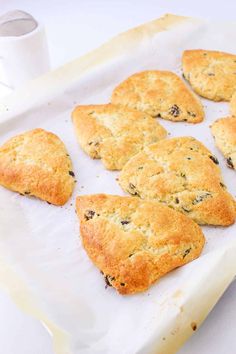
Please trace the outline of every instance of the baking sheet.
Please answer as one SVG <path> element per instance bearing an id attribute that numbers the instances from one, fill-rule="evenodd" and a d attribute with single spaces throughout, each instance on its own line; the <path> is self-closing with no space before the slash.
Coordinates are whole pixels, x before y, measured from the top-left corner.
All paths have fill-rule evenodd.
<path id="1" fill-rule="evenodd" d="M 101 275 L 89 260 L 82 247 L 79 236 L 79 224 L 74 211 L 74 201 L 77 194 L 104 193 L 124 195 L 116 180 L 118 173 L 105 170 L 100 160 L 92 160 L 82 152 L 76 141 L 70 117 L 71 111 L 76 104 L 108 102 L 113 88 L 119 82 L 134 72 L 149 69 L 160 69 L 171 70 L 181 75 L 180 60 L 183 49 L 196 48 L 217 49 L 236 53 L 236 24 L 208 23 L 200 20 L 167 15 L 159 19 L 122 34 L 91 53 L 31 83 L 0 101 L 0 144 L 13 135 L 32 128 L 41 127 L 57 134 L 65 143 L 72 158 L 77 184 L 71 200 L 64 207 L 57 207 L 33 198 L 27 198 L 0 188 L 0 281 L 20 307 L 43 322 L 52 334 L 55 352 L 59 354 L 168 354 L 174 353 L 202 322 L 232 280 L 236 272 L 236 225 L 227 228 L 215 227 L 203 227 L 207 242 L 202 256 L 197 260 L 168 274 L 146 292 L 131 296 L 119 296 L 112 287 L 106 289 Z M 228 103 L 215 103 L 202 99 L 206 113 L 206 120 L 200 124 L 174 123 L 158 120 L 173 136 L 191 135 L 203 142 L 219 159 L 224 179 L 232 194 L 236 195 L 235 172 L 225 167 L 225 161 L 215 147 L 208 125 L 216 119 L 228 114 Z"/>

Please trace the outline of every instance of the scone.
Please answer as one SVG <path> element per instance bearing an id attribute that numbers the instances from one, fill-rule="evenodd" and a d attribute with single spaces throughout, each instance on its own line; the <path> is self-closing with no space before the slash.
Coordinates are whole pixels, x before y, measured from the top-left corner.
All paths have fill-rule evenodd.
<path id="1" fill-rule="evenodd" d="M 219 119 L 212 124 L 211 128 L 212 134 L 215 139 L 216 145 L 220 150 L 223 154 L 224 156 L 227 160 L 227 164 L 229 168 L 235 169 L 236 167 L 236 117 L 228 117 L 220 119 Z"/>
<path id="2" fill-rule="evenodd" d="M 202 121 L 204 117 L 203 107 L 197 97 L 190 91 L 182 80 L 174 73 L 166 71 L 144 71 L 133 75 L 121 83 L 114 89 L 111 100 L 115 104 L 119 104 L 139 110 L 149 114 L 154 117 L 158 117 L 175 122 L 180 121 L 185 121 L 191 123 L 197 123 Z"/>
<path id="3" fill-rule="evenodd" d="M 35 129 L 13 137 L 0 147 L 0 185 L 22 194 L 35 196 L 50 203 L 57 205 L 62 205 L 66 203 L 71 196 L 75 183 L 71 160 L 62 141 L 55 135 L 42 129 Z"/>
<path id="4" fill-rule="evenodd" d="M 222 179 L 220 170 L 218 166 L 218 161 L 204 145 L 192 137 L 180 137 L 166 140 L 149 146 L 129 160 L 121 172 L 119 179 L 119 183 L 123 190 L 133 195 L 149 200 L 156 200 L 167 205 L 172 208 L 185 214 L 200 224 L 224 225 L 225 226 L 234 223 L 235 217 L 234 201 L 231 195 L 227 191 Z"/>
<path id="5" fill-rule="evenodd" d="M 197 258 L 200 254 L 204 245 L 204 236 L 199 226 L 186 216 L 171 209 L 155 201 L 143 201 L 138 198 L 116 196 L 101 194 L 77 197 L 76 210 L 80 220 L 80 232 L 84 248 L 92 261 L 100 270 L 104 276 L 107 284 L 112 286 L 122 294 L 134 294 L 148 289 L 155 281 L 168 272 Z"/>
<path id="6" fill-rule="evenodd" d="M 232 96 L 230 103 L 230 110 L 232 115 L 236 117 L 236 90 Z"/>
<path id="7" fill-rule="evenodd" d="M 198 49 L 200 50 L 188 50 L 184 51 L 182 59 L 184 77 L 188 80 L 194 91 L 200 95 L 211 100 L 218 101 L 229 101 L 236 90 L 236 55 L 229 54 L 224 52 L 204 50 Z"/>
<path id="8" fill-rule="evenodd" d="M 79 106 L 73 111 L 72 116 L 77 138 L 83 150 L 92 158 L 100 158 L 107 169 L 112 170 L 120 170 L 129 159 L 138 152 L 142 150 L 144 146 L 148 145 L 166 137 L 167 133 L 165 129 L 160 124 L 147 114 L 122 106 L 109 104 L 97 105 Z"/>

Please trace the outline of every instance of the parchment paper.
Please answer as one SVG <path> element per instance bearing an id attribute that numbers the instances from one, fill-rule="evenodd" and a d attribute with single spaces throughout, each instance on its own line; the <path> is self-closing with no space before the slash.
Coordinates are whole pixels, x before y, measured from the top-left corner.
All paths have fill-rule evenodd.
<path id="1" fill-rule="evenodd" d="M 74 201 L 77 194 L 97 193 L 124 194 L 115 179 L 119 173 L 106 171 L 100 161 L 91 159 L 83 153 L 76 141 L 70 117 L 73 107 L 77 104 L 109 102 L 110 95 L 115 85 L 132 73 L 146 69 L 159 69 L 172 70 L 181 76 L 180 63 L 181 54 L 184 49 L 196 48 L 217 49 L 236 53 L 236 24 L 212 23 L 169 15 L 122 34 L 91 53 L 29 84 L 0 102 L 0 144 L 11 136 L 35 127 L 42 127 L 55 133 L 65 142 L 73 161 L 77 184 L 71 200 L 63 207 L 56 207 L 36 199 L 24 197 L 0 187 L 0 281 L 20 307 L 43 322 L 52 334 L 56 354 L 173 354 L 202 322 L 232 280 L 236 272 L 236 225 L 227 228 L 215 227 L 203 227 L 207 242 L 202 256 L 197 260 L 170 273 L 144 293 L 133 296 L 119 296 L 113 288 L 105 289 L 105 284 L 100 273 L 90 261 L 82 247 L 79 236 L 79 224 L 74 209 Z M 232 194 L 236 194 L 235 172 L 225 167 L 225 162 L 215 146 L 208 127 L 215 119 L 228 114 L 228 104 L 203 101 L 207 117 L 204 122 L 196 125 L 158 120 L 173 136 L 191 135 L 199 139 L 218 157 L 225 181 Z"/>

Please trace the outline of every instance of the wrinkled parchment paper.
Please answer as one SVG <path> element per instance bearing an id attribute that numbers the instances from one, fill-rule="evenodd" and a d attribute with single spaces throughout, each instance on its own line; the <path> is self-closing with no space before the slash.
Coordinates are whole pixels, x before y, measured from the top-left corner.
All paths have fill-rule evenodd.
<path id="1" fill-rule="evenodd" d="M 100 273 L 91 263 L 81 245 L 79 234 L 79 224 L 74 209 L 75 196 L 79 194 L 96 193 L 124 194 L 115 180 L 119 173 L 106 171 L 99 160 L 92 160 L 82 152 L 76 141 L 70 117 L 71 111 L 76 104 L 97 103 L 107 102 L 115 85 L 132 73 L 146 69 L 160 69 L 171 70 L 181 75 L 180 60 L 183 49 L 197 48 L 216 49 L 236 53 L 236 24 L 208 23 L 199 20 L 168 15 L 122 34 L 91 53 L 47 75 L 36 80 L 0 101 L 0 143 L 15 134 L 37 127 L 45 128 L 55 133 L 65 142 L 73 161 L 77 184 L 71 200 L 63 207 L 56 207 L 36 199 L 24 197 L 0 187 L 0 284 L 5 287 L 17 304 L 26 311 L 42 321 L 52 334 L 56 354 L 173 354 L 202 322 L 233 279 L 236 272 L 236 225 L 227 228 L 215 227 L 203 227 L 207 242 L 202 256 L 197 260 L 168 274 L 146 292 L 133 296 L 120 296 L 111 288 L 105 289 L 105 284 Z M 209 126 L 215 119 L 228 114 L 228 103 L 215 103 L 202 99 L 206 113 L 206 120 L 200 124 L 174 123 L 158 120 L 173 136 L 190 135 L 199 139 L 218 157 L 225 181 L 232 194 L 236 195 L 235 172 L 225 167 L 225 162 L 217 149 L 210 134 Z"/>

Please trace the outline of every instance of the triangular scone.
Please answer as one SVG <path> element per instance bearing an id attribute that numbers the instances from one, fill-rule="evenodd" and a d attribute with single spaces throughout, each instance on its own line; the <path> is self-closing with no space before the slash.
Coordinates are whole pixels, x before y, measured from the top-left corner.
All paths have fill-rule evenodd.
<path id="1" fill-rule="evenodd" d="M 230 103 L 230 109 L 231 113 L 235 118 L 236 116 L 236 90 L 232 96 Z"/>
<path id="2" fill-rule="evenodd" d="M 107 284 L 112 286 L 122 294 L 132 294 L 146 290 L 150 286 L 158 279 L 168 272 L 197 258 L 201 252 L 205 241 L 204 236 L 199 226 L 186 216 L 171 209 L 155 201 L 143 201 L 138 198 L 99 194 L 77 197 L 76 208 L 80 221 L 80 232 L 85 250 L 93 262 L 103 274 Z"/>
<path id="3" fill-rule="evenodd" d="M 147 113 L 154 117 L 158 117 L 172 121 L 185 121 L 191 123 L 197 123 L 202 121 L 204 117 L 203 107 L 197 97 L 190 91 L 182 80 L 174 73 L 166 71 L 144 71 L 131 76 L 117 86 L 113 92 L 111 101 L 115 104 L 119 104 L 133 108 Z"/>
<path id="4" fill-rule="evenodd" d="M 227 118 L 223 118 L 219 119 L 212 124 L 211 128 L 212 134 L 215 139 L 216 145 L 221 151 L 226 159 L 227 159 L 227 166 L 233 169 L 236 169 L 236 117 L 225 117 Z"/>
<path id="5" fill-rule="evenodd" d="M 144 199 L 155 199 L 187 215 L 200 224 L 229 225 L 235 222 L 235 216 L 234 201 L 231 195 L 227 191 L 222 179 L 221 173 L 218 165 L 218 161 L 204 145 L 192 137 L 182 137 L 165 140 L 149 146 L 129 160 L 129 161 L 124 167 L 119 178 L 120 186 L 126 191 L 133 195 L 139 196 Z"/>
<path id="6" fill-rule="evenodd" d="M 149 115 L 126 107 L 110 104 L 96 105 L 80 106 L 76 107 L 72 114 L 72 117 L 76 132 L 77 137 L 80 144 L 84 151 L 92 158 L 101 158 L 106 168 L 110 170 L 120 170 L 131 157 L 143 149 L 143 147 L 158 141 L 166 137 L 167 133 L 163 127 Z"/>
<path id="7" fill-rule="evenodd" d="M 182 61 L 184 77 L 188 80 L 195 92 L 204 97 L 216 101 L 230 101 L 231 98 L 236 89 L 236 55 L 229 54 L 224 52 L 203 50 L 186 50 L 183 54 Z"/>
<path id="8" fill-rule="evenodd" d="M 65 147 L 62 141 L 55 135 L 42 129 L 35 129 L 13 137 L 0 147 L 0 185 L 22 194 L 35 196 L 48 202 L 57 205 L 61 205 L 65 204 L 71 195 L 74 187 L 74 174 L 72 170 L 72 163 Z"/>

